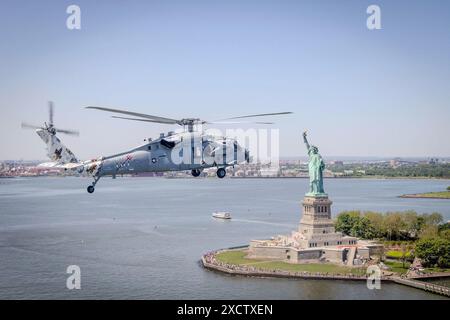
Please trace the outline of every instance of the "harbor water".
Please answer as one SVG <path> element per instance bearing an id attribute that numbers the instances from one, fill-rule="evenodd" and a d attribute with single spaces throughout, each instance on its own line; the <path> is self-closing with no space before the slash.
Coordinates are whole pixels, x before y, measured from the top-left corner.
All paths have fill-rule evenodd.
<path id="1" fill-rule="evenodd" d="M 369 290 L 364 282 L 315 280 L 264 279 L 230 276 L 203 269 L 198 262 L 202 254 L 211 250 L 247 244 L 251 239 L 264 238 L 289 233 L 296 228 L 301 215 L 300 202 L 308 187 L 308 179 L 201 179 L 129 178 L 101 179 L 94 194 L 88 194 L 85 189 L 91 181 L 85 178 L 40 177 L 0 179 L 0 299 L 272 299 L 443 299 L 439 296 L 393 283 L 383 283 L 381 290 Z M 402 194 L 445 190 L 450 180 L 402 179 L 325 179 L 325 189 L 333 203 L 332 208 L 333 216 L 343 210 L 403 211 L 414 210 L 420 213 L 440 212 L 446 220 L 450 220 L 450 200 L 397 198 Z M 78 265 L 81 271 L 81 290 L 66 289 L 68 265 Z M 229 211 L 233 217 L 230 221 L 211 218 L 214 211 Z"/>

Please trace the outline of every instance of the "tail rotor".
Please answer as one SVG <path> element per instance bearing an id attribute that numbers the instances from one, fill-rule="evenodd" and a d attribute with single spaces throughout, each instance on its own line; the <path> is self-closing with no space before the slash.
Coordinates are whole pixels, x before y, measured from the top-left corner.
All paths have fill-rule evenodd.
<path id="1" fill-rule="evenodd" d="M 42 126 L 33 125 L 28 123 L 22 122 L 21 126 L 23 129 L 27 129 L 44 130 L 48 132 L 53 135 L 57 133 L 61 133 L 69 135 L 79 136 L 79 132 L 76 130 L 72 130 L 55 128 L 53 120 L 54 120 L 54 105 L 52 101 L 48 101 L 48 106 L 49 122 L 44 122 L 44 125 Z"/>

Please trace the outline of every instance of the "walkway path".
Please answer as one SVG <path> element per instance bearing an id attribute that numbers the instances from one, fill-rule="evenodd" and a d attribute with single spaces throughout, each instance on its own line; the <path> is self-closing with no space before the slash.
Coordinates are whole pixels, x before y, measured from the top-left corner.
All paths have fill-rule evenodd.
<path id="1" fill-rule="evenodd" d="M 448 287 L 416 280 L 414 279 L 406 279 L 398 277 L 392 277 L 391 279 L 395 282 L 401 284 L 431 292 L 449 297 L 450 297 L 450 288 Z"/>
<path id="2" fill-rule="evenodd" d="M 355 258 L 356 252 L 356 247 L 351 247 L 350 251 L 348 252 L 347 259 L 347 263 L 345 263 L 349 266 L 353 266 L 353 262 Z"/>

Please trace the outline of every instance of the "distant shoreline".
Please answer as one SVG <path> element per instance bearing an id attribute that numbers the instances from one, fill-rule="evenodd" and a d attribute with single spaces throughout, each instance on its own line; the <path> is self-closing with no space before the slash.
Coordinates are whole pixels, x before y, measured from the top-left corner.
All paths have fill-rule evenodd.
<path id="1" fill-rule="evenodd" d="M 412 177 L 396 176 L 392 177 L 388 176 L 342 176 L 340 177 L 337 176 L 333 177 L 324 177 L 324 179 L 363 179 L 386 180 L 391 180 L 395 179 L 408 180 L 450 180 L 450 177 Z M 282 177 L 253 177 L 255 176 L 241 177 L 232 176 L 229 178 L 236 179 L 309 179 L 309 177 Z"/>
<path id="2" fill-rule="evenodd" d="M 324 179 L 356 179 L 379 180 L 450 180 L 450 177 L 408 177 L 400 176 L 396 177 L 378 176 L 348 176 L 342 177 L 324 177 Z M 187 176 L 142 176 L 125 175 L 122 177 L 131 178 L 154 178 L 177 179 L 214 179 L 217 177 L 194 177 L 186 175 Z M 254 176 L 239 177 L 235 176 L 229 176 L 228 179 L 310 179 L 306 176 L 296 177 L 288 176 L 284 177 Z M 0 176 L 0 179 L 25 178 L 45 178 L 49 177 L 58 178 L 74 177 L 83 178 L 89 178 L 91 177 L 86 177 L 71 175 L 51 175 L 33 176 Z M 405 194 L 398 197 L 407 198 L 419 198 L 412 194 Z M 121 176 L 117 176 L 117 178 L 121 178 Z"/>
<path id="3" fill-rule="evenodd" d="M 410 198 L 429 199 L 435 199 L 446 200 L 450 200 L 450 191 L 444 191 L 442 192 L 431 192 L 427 193 L 411 194 L 405 194 L 398 197 L 400 198 Z"/>

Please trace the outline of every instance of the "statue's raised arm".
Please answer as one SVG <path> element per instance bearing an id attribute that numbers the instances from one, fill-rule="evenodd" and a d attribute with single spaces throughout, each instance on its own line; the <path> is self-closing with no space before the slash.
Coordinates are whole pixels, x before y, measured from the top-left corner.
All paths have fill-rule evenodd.
<path id="1" fill-rule="evenodd" d="M 307 133 L 305 130 L 303 133 L 304 144 L 305 143 L 308 151 L 309 153 L 310 147 L 310 146 L 307 139 Z"/>

